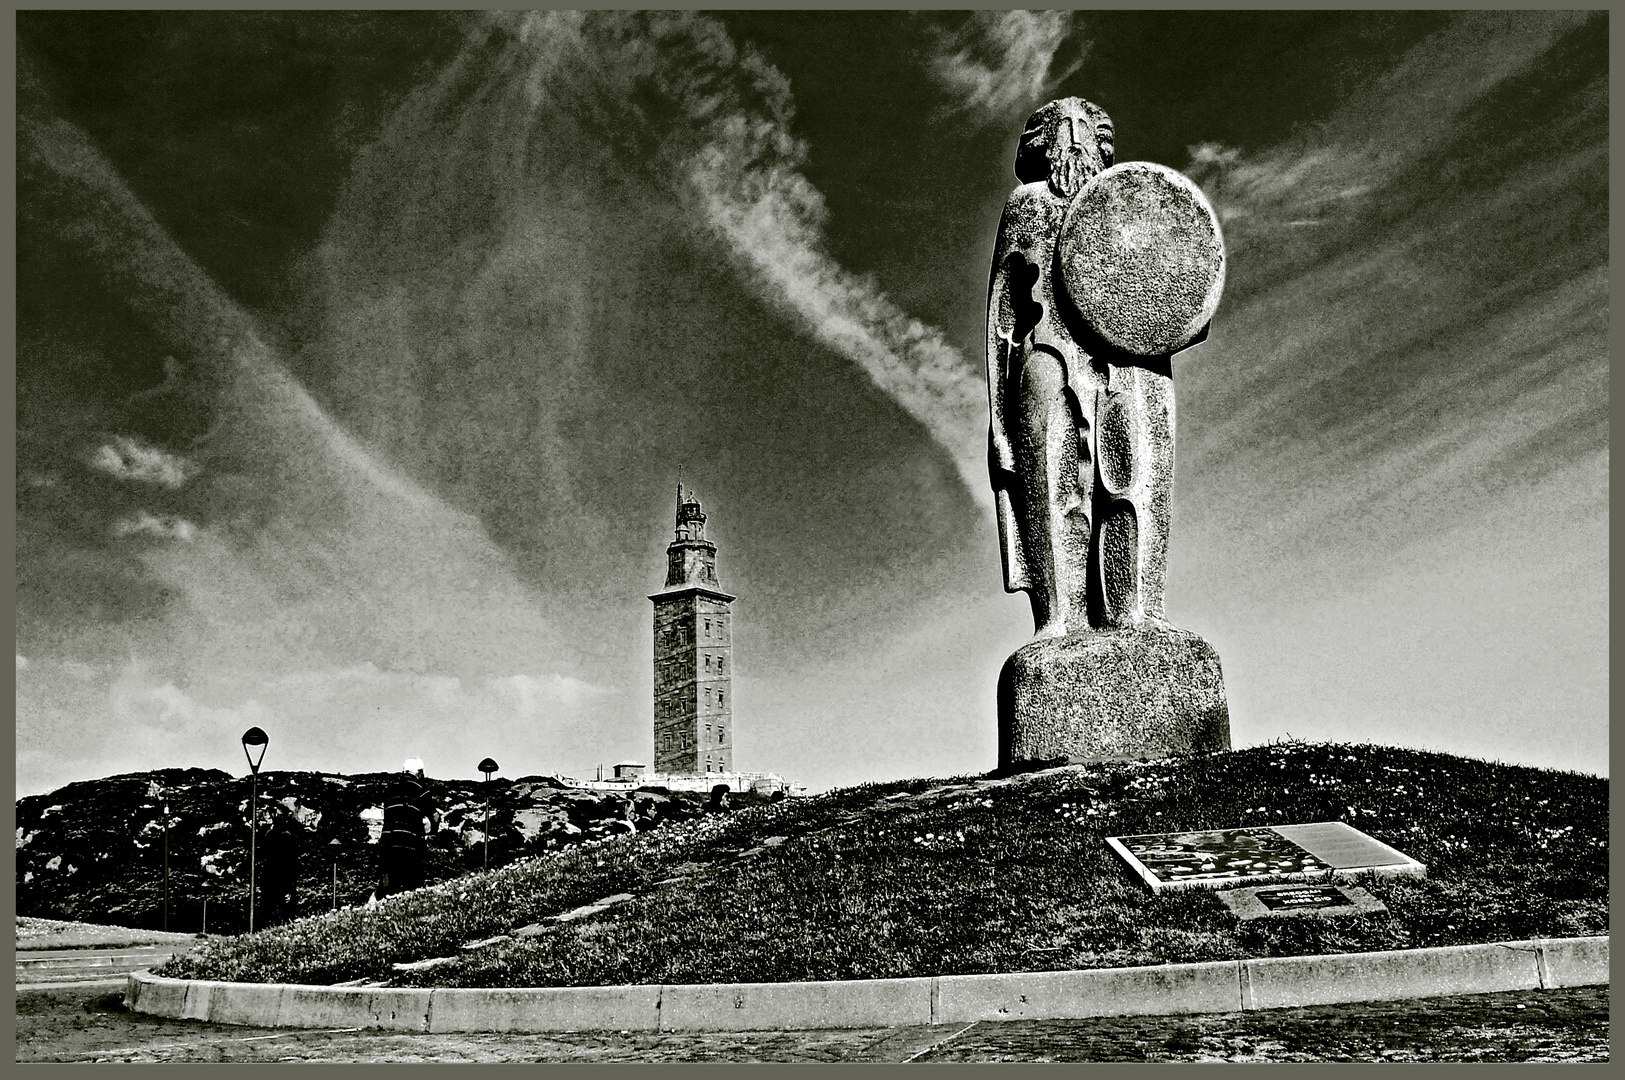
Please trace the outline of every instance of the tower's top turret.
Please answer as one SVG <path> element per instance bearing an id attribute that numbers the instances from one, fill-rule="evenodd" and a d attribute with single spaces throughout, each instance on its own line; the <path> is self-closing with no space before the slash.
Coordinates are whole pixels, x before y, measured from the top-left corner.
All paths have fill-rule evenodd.
<path id="1" fill-rule="evenodd" d="M 695 587 L 723 596 L 715 566 L 716 546 L 705 538 L 706 516 L 693 492 L 685 493 L 680 482 L 677 489 L 677 502 L 674 540 L 668 546 L 668 570 L 664 592 Z"/>
<path id="2" fill-rule="evenodd" d="M 706 517 L 692 491 L 685 497 L 681 483 L 677 485 L 676 542 L 691 541 L 705 541 L 704 528 Z"/>

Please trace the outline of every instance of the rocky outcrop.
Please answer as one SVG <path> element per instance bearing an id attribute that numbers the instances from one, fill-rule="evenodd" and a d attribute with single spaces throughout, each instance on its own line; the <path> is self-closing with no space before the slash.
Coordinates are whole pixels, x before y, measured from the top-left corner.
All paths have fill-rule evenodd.
<path id="1" fill-rule="evenodd" d="M 212 932 L 235 932 L 246 928 L 250 845 L 250 780 L 215 770 L 189 769 L 130 774 L 83 782 L 17 801 L 16 895 L 19 915 L 161 929 L 164 923 L 166 830 L 162 808 L 168 802 L 168 929 Z M 339 775 L 304 772 L 267 772 L 259 778 L 259 829 L 256 843 L 257 927 L 328 909 L 336 902 L 341 906 L 364 902 L 379 881 L 378 840 L 390 774 Z M 595 838 L 648 829 L 702 814 L 706 795 L 664 791 L 602 792 L 566 788 L 556 778 L 535 776 L 489 782 L 427 779 L 435 826 L 428 847 L 426 881 L 431 884 L 482 866 L 487 799 L 489 795 L 490 865 L 495 866 Z"/>

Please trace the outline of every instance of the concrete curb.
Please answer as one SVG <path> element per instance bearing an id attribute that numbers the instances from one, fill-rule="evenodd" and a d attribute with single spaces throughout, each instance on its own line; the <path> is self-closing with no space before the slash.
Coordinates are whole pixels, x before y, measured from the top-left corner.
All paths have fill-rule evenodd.
<path id="1" fill-rule="evenodd" d="M 412 1032 L 707 1031 L 902 1027 L 1022 1019 L 1227 1012 L 1324 1004 L 1605 984 L 1609 981 L 1609 937 L 1603 936 L 1392 951 L 1125 968 L 829 982 L 491 989 L 334 987 L 175 980 L 138 972 L 129 976 L 125 1003 L 134 1011 L 156 1016 L 262 1027 L 367 1029 Z"/>

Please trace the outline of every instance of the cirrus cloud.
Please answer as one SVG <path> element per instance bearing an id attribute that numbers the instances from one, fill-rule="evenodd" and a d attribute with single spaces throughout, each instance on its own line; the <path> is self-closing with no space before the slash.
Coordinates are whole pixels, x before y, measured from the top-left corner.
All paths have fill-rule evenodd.
<path id="1" fill-rule="evenodd" d="M 145 535 L 164 540 L 191 541 L 197 533 L 197 528 L 192 522 L 177 516 L 157 516 L 147 512 L 142 512 L 132 517 L 119 520 L 113 525 L 113 534 L 118 537 Z"/>
<path id="2" fill-rule="evenodd" d="M 195 464 L 183 457 L 146 445 L 126 436 L 118 436 L 94 451 L 88 462 L 91 468 L 124 480 L 152 484 L 171 489 L 179 489 L 198 471 Z"/>
<path id="3" fill-rule="evenodd" d="M 931 60 L 931 71 L 939 82 L 958 97 L 958 110 L 980 117 L 984 123 L 998 123 L 1025 116 L 1053 94 L 1058 86 L 1082 67 L 1082 51 L 1057 71 L 1057 56 L 1072 34 L 1072 11 L 977 11 L 958 34 L 941 38 L 939 54 Z"/>

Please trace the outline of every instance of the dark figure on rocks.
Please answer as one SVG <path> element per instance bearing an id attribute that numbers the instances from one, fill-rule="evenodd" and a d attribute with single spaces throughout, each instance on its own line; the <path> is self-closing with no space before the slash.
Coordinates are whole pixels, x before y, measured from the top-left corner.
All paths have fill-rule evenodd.
<path id="1" fill-rule="evenodd" d="M 380 841 L 382 866 L 381 882 L 376 894 L 379 898 L 420 887 L 424 880 L 424 867 L 431 813 L 428 806 L 428 791 L 423 779 L 423 763 L 417 759 L 408 759 L 404 769 L 391 786 L 384 810 L 383 834 Z"/>
<path id="2" fill-rule="evenodd" d="M 303 843 L 303 828 L 290 816 L 277 816 L 262 834 L 260 851 L 261 867 L 259 879 L 259 905 L 263 911 L 262 922 L 266 927 L 298 917 L 297 888 Z"/>
<path id="3" fill-rule="evenodd" d="M 729 812 L 730 808 L 729 798 L 730 786 L 726 784 L 717 784 L 712 788 L 709 800 L 705 809 L 707 813 L 724 813 Z"/>
<path id="4" fill-rule="evenodd" d="M 617 798 L 609 801 L 609 805 L 614 808 L 616 815 L 611 827 L 616 831 L 630 833 L 636 833 L 638 829 L 637 819 L 634 800 L 630 798 L 623 799 Z"/>

